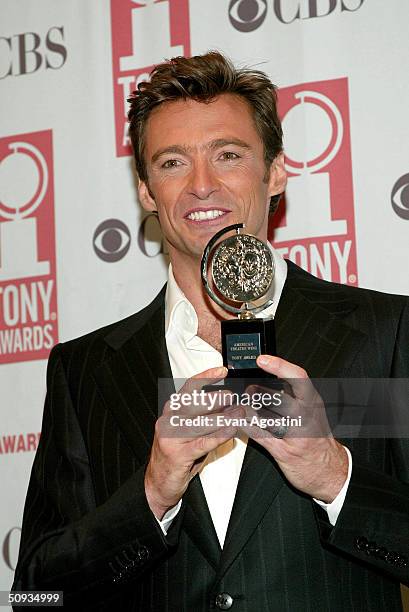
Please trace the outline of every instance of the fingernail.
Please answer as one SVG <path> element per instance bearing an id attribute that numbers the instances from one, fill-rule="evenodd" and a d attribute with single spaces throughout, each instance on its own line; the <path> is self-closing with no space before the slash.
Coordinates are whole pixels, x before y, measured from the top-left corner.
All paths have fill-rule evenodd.
<path id="1" fill-rule="evenodd" d="M 257 359 L 257 363 L 261 365 L 268 365 L 269 361 L 270 361 L 270 357 L 265 355 L 260 355 Z"/>
<path id="2" fill-rule="evenodd" d="M 227 368 L 223 366 L 219 367 L 215 370 L 215 372 L 216 376 L 223 376 L 227 374 Z"/>

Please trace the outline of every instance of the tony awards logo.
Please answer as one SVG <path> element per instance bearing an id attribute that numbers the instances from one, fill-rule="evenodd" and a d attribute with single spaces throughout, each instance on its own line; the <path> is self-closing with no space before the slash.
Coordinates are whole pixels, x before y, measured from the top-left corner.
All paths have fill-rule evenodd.
<path id="1" fill-rule="evenodd" d="M 207 245 L 202 256 L 201 271 L 203 286 L 212 300 L 226 311 L 236 314 L 238 319 L 221 320 L 222 352 L 224 365 L 228 368 L 228 378 L 261 377 L 267 374 L 256 365 L 258 355 L 266 353 L 274 355 L 276 351 L 275 342 L 274 321 L 271 317 L 259 318 L 255 316 L 273 304 L 269 297 L 270 289 L 273 282 L 275 269 L 272 254 L 267 245 L 254 236 L 239 232 L 245 225 L 236 223 L 217 232 Z M 208 279 L 209 257 L 211 261 L 212 287 Z M 222 236 L 233 231 L 237 233 L 217 243 Z"/>
<path id="2" fill-rule="evenodd" d="M 295 99 L 300 102 L 294 105 L 283 119 L 283 129 L 285 136 L 286 168 L 291 176 L 285 193 L 288 199 L 287 226 L 276 230 L 276 240 L 280 241 L 305 237 L 307 228 L 312 224 L 314 236 L 342 235 L 347 232 L 346 220 L 332 220 L 331 215 L 330 174 L 322 170 L 337 156 L 343 139 L 343 124 L 340 112 L 331 99 L 315 91 L 302 90 L 294 95 Z M 308 196 L 308 207 L 302 205 Z"/>
<path id="3" fill-rule="evenodd" d="M 58 340 L 54 208 L 52 137 L 51 129 L 27 134 L 0 138 L 0 363 L 5 363 L 47 358 L 50 349 Z"/>
<path id="4" fill-rule="evenodd" d="M 183 55 L 184 47 L 181 45 L 172 46 L 170 35 L 170 21 L 169 6 L 168 2 L 157 2 L 154 0 L 132 0 L 136 6 L 131 10 L 132 51 L 132 55 L 120 58 L 120 70 L 123 72 L 137 70 L 141 67 L 141 57 L 147 67 L 164 60 L 168 55 L 170 51 L 173 56 Z M 159 36 L 152 36 L 146 27 L 146 23 L 155 24 L 155 30 L 162 34 Z M 141 19 L 141 10 L 143 7 L 143 19 Z"/>
<path id="5" fill-rule="evenodd" d="M 127 119 L 128 105 L 127 100 L 140 82 L 148 80 L 151 71 L 155 65 L 175 56 L 190 56 L 190 35 L 189 0 L 120 0 L 111 0 L 112 48 L 112 54 L 117 156 L 131 155 Z"/>
<path id="6" fill-rule="evenodd" d="M 30 216 L 41 204 L 47 191 L 48 183 L 48 174 L 47 165 L 43 155 L 37 148 L 26 142 L 15 142 L 9 144 L 10 155 L 2 161 L 2 175 L 14 172 L 16 176 L 25 176 L 28 181 L 7 181 L 9 185 L 13 185 L 13 191 L 7 192 L 7 182 L 4 188 L 6 192 L 0 196 L 0 212 L 0 216 L 7 221 L 0 224 L 0 281 L 30 277 L 45 276 L 50 274 L 50 263 L 46 261 L 39 261 L 37 249 L 37 219 Z M 32 194 L 26 193 L 31 189 Z"/>
<path id="7" fill-rule="evenodd" d="M 289 178 L 286 193 L 285 217 L 274 231 L 273 244 L 281 254 L 315 275 L 325 279 L 343 283 L 356 283 L 356 248 L 349 118 L 348 81 L 344 78 L 299 85 L 279 90 L 279 109 L 282 120 L 284 136 L 285 163 Z"/>

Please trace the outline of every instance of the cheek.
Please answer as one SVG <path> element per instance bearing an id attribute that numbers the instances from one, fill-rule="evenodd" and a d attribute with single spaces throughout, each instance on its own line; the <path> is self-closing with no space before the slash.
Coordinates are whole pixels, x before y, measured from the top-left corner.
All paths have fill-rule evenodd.
<path id="1" fill-rule="evenodd" d="M 152 180 L 150 184 L 150 190 L 158 208 L 167 211 L 174 208 L 179 196 L 181 190 L 179 182 L 174 180 L 170 180 L 165 178 L 159 178 L 161 179 Z"/>
<path id="2" fill-rule="evenodd" d="M 265 167 L 261 168 L 258 164 L 243 165 L 243 166 L 238 165 L 230 175 L 230 180 L 232 181 L 232 185 L 236 184 L 242 190 L 256 192 L 260 191 L 266 188 L 265 175 Z"/>
<path id="3" fill-rule="evenodd" d="M 263 203 L 268 196 L 268 185 L 259 177 L 246 175 L 241 178 L 243 179 L 235 182 L 235 190 L 240 195 L 242 199 L 251 201 L 251 205 Z"/>
<path id="4" fill-rule="evenodd" d="M 219 179 L 221 184 L 230 191 L 244 197 L 248 194 L 256 192 L 257 179 L 255 174 L 251 168 L 245 166 L 243 167 L 237 166 L 234 168 L 227 169 L 220 173 L 219 174 Z"/>

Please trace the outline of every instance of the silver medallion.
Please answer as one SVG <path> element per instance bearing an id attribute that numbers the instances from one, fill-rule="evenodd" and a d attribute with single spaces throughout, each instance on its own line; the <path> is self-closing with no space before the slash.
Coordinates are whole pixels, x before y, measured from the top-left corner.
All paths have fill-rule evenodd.
<path id="1" fill-rule="evenodd" d="M 239 232 L 245 227 L 243 223 L 238 223 L 224 228 L 216 233 L 210 240 L 204 250 L 201 262 L 201 275 L 204 289 L 213 301 L 227 311 L 238 315 L 239 319 L 250 319 L 273 304 L 269 291 L 273 281 L 275 272 L 274 260 L 271 252 L 266 244 L 254 236 Z M 208 265 L 210 259 L 214 289 L 208 279 Z M 233 231 L 237 232 L 234 236 L 220 240 L 222 236 Z M 239 305 L 231 305 L 232 301 Z"/>
<path id="2" fill-rule="evenodd" d="M 274 263 L 270 249 L 260 240 L 252 235 L 244 234 L 238 234 L 222 241 L 214 251 L 211 268 L 214 283 L 220 293 L 226 298 L 234 301 L 247 303 L 252 302 L 266 295 L 272 283 L 274 275 Z"/>

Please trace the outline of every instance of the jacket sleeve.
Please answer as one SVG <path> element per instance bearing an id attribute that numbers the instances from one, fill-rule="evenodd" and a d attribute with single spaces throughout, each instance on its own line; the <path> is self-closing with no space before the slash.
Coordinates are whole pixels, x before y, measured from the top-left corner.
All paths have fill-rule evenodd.
<path id="1" fill-rule="evenodd" d="M 64 604 L 77 601 L 86 604 L 85 609 L 91 609 L 91 604 L 103 600 L 107 594 L 146 573 L 176 545 L 182 512 L 176 518 L 166 538 L 148 505 L 144 490 L 144 466 L 140 467 L 106 502 L 96 507 L 91 471 L 83 437 L 70 396 L 60 353 L 60 346 L 56 346 L 50 356 L 47 373 L 47 393 L 44 411 L 41 438 L 33 466 L 25 506 L 18 564 L 12 590 L 63 590 Z"/>
<path id="2" fill-rule="evenodd" d="M 409 585 L 409 440 L 406 435 L 399 437 L 399 431 L 394 437 L 367 441 L 368 457 L 382 445 L 386 445 L 385 462 L 385 470 L 375 469 L 372 463 L 353 456 L 352 474 L 345 501 L 334 528 L 329 524 L 326 514 L 318 507 L 316 511 L 321 536 L 325 545 L 352 556 L 364 564 L 368 564 L 404 584 Z M 390 377 L 402 379 L 401 390 L 409 389 L 409 313 L 408 300 L 405 300 L 398 326 L 391 368 Z M 400 416 L 405 419 L 404 431 L 408 431 L 409 421 L 409 393 L 402 393 L 398 399 Z M 396 403 L 389 408 L 396 408 Z"/>

